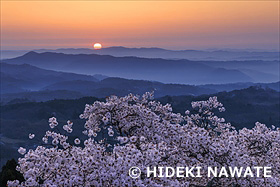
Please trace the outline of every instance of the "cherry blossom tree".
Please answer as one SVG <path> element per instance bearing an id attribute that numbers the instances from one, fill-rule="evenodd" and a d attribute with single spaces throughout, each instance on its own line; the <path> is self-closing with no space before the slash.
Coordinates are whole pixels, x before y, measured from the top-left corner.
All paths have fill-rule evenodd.
<path id="1" fill-rule="evenodd" d="M 56 118 L 49 118 L 50 129 L 42 139 L 43 145 L 28 151 L 24 148 L 19 148 L 19 153 L 25 156 L 18 159 L 19 165 L 16 169 L 23 174 L 25 181 L 21 183 L 17 181 L 9 181 L 7 186 L 237 186 L 279 186 L 280 176 L 280 129 L 274 127 L 270 128 L 263 124 L 257 122 L 254 128 L 237 130 L 222 118 L 216 116 L 214 112 L 222 112 L 226 110 L 216 97 L 211 97 L 206 101 L 191 102 L 194 112 L 186 111 L 184 115 L 173 112 L 170 104 L 163 105 L 157 101 L 153 100 L 153 93 L 145 93 L 142 97 L 130 94 L 124 97 L 111 96 L 107 98 L 105 102 L 96 101 L 91 105 L 86 105 L 83 113 L 79 117 L 86 120 L 84 129 L 85 141 L 77 138 L 72 142 L 68 141 L 68 134 L 73 131 L 73 124 L 70 120 L 63 126 L 64 134 L 57 131 L 58 123 Z M 272 168 L 271 177 L 266 177 L 262 174 L 257 177 L 245 177 L 207 176 L 207 167 L 220 167 L 245 167 L 266 166 Z M 146 175 L 148 167 L 184 167 L 188 166 L 201 168 L 200 177 L 150 177 Z M 131 178 L 128 172 L 132 166 L 137 166 L 142 172 L 138 178 Z M 97 135 L 105 132 L 109 135 L 98 141 Z M 35 134 L 29 134 L 30 139 L 34 138 Z"/>

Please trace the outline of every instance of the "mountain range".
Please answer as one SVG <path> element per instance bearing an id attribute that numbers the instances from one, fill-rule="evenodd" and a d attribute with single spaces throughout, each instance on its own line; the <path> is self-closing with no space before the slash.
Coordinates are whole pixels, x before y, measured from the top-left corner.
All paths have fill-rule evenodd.
<path id="1" fill-rule="evenodd" d="M 114 77 L 107 78 L 101 75 L 92 76 L 72 73 L 59 72 L 51 70 L 47 70 L 27 64 L 13 64 L 1 63 L 0 73 L 1 75 L 1 100 L 6 103 L 16 99 L 26 99 L 30 101 L 47 101 L 47 100 L 63 98 L 67 99 L 79 98 L 85 96 L 105 97 L 113 94 L 122 96 L 129 93 L 142 94 L 148 91 L 155 91 L 156 97 L 159 97 L 167 95 L 197 95 L 214 93 L 216 90 L 209 88 L 204 88 L 192 85 L 172 84 L 164 84 L 159 82 L 139 80 L 132 80 Z"/>
<path id="2" fill-rule="evenodd" d="M 96 50 L 88 48 L 71 48 L 49 49 L 38 49 L 33 51 L 41 53 L 44 52 L 53 52 L 69 54 L 90 54 L 111 55 L 117 57 L 131 56 L 147 58 L 154 58 L 177 59 L 200 60 L 207 60 L 205 61 L 213 60 L 218 61 L 239 60 L 265 60 L 269 61 L 274 60 L 279 60 L 279 52 L 275 51 L 246 50 L 228 50 L 230 49 L 214 50 L 171 50 L 153 47 L 154 48 L 147 48 L 143 47 L 139 48 L 129 48 L 121 46 L 116 46 L 112 47 L 103 48 L 100 50 Z M 12 58 L 23 55 L 29 51 L 23 50 L 2 50 L 1 53 L 2 59 Z"/>
<path id="3" fill-rule="evenodd" d="M 58 71 L 62 71 L 88 75 L 101 74 L 111 77 L 120 77 L 130 79 L 146 80 L 157 81 L 165 83 L 194 84 L 217 84 L 243 82 L 275 82 L 279 80 L 279 71 L 277 75 L 276 72 L 279 67 L 279 62 L 249 61 L 228 61 L 224 62 L 214 61 L 200 61 L 178 60 L 174 60 L 158 58 L 121 57 L 116 57 L 108 55 L 84 54 L 68 54 L 47 52 L 43 53 L 29 52 L 25 54 L 25 55 L 11 59 L 4 60 L 2 61 L 11 64 L 27 64 L 46 69 Z M 250 73 L 250 76 L 242 71 L 242 69 L 249 69 Z M 263 76 L 267 78 L 261 80 L 259 78 Z M 264 76 L 268 74 L 271 76 Z"/>
<path id="4" fill-rule="evenodd" d="M 165 84 L 160 82 L 152 81 L 127 79 L 116 77 L 108 77 L 101 75 L 95 75 L 93 76 L 80 74 L 60 72 L 51 70 L 47 70 L 27 64 L 8 64 L 2 62 L 0 70 L 1 80 L 1 100 L 2 104 L 27 102 L 32 101 L 46 101 L 54 99 L 76 99 L 87 96 L 94 96 L 99 98 L 103 98 L 110 95 L 124 96 L 130 93 L 138 94 L 142 94 L 148 91 L 154 91 L 156 98 L 168 95 L 170 96 L 191 95 L 196 96 L 206 94 L 211 94 L 223 91 L 229 91 L 246 88 L 252 86 L 257 86 L 265 88 L 270 88 L 279 91 L 280 82 L 270 83 L 254 83 L 250 82 L 226 84 L 185 85 L 183 84 Z"/>

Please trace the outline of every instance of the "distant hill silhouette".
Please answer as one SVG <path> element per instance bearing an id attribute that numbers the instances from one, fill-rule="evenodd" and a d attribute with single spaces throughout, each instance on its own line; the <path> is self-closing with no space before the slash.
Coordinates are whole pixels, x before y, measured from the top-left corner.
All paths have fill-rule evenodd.
<path id="1" fill-rule="evenodd" d="M 259 51 L 245 50 L 231 50 L 227 49 L 219 50 L 206 51 L 200 50 L 170 50 L 159 48 L 154 47 L 148 48 L 144 47 L 138 48 L 130 48 L 119 46 L 110 47 L 104 48 L 100 50 L 96 50 L 88 48 L 71 48 L 49 49 L 38 49 L 33 51 L 41 53 L 44 52 L 53 52 L 69 54 L 92 54 L 111 55 L 117 57 L 131 56 L 147 58 L 153 58 L 176 59 L 203 60 L 214 60 L 218 61 L 239 60 L 279 60 L 279 52 L 268 52 L 257 50 Z M 29 51 L 21 50 L 2 50 L 2 58 L 12 58 L 23 55 Z"/>
<path id="2" fill-rule="evenodd" d="M 86 54 L 70 55 L 72 54 L 54 53 L 49 52 L 43 53 L 30 52 L 22 56 L 12 59 L 4 60 L 4 62 L 12 64 L 28 64 L 42 68 L 60 71 L 64 71 L 85 74 L 102 74 L 113 77 L 120 77 L 132 79 L 141 79 L 157 81 L 168 83 L 195 84 L 220 83 L 247 82 L 253 81 L 252 78 L 238 70 L 234 69 L 229 69 L 212 67 L 204 63 L 185 60 L 168 60 L 159 58 L 155 59 L 132 57 L 115 57 L 107 55 Z"/>
<path id="3" fill-rule="evenodd" d="M 22 102 L 35 101 L 46 101 L 54 99 L 74 99 L 86 96 L 93 96 L 101 98 L 111 95 L 123 96 L 131 93 L 138 94 L 142 94 L 148 91 L 154 91 L 157 98 L 167 95 L 173 95 L 171 96 L 180 95 L 195 95 L 208 94 L 217 92 L 216 90 L 209 88 L 203 88 L 198 86 L 175 84 L 164 84 L 159 82 L 155 82 L 138 80 L 131 80 L 120 78 L 107 78 L 98 82 L 83 80 L 63 81 L 51 84 L 37 91 L 22 91 L 20 90 L 16 93 L 1 93 L 1 100 L 2 104 Z"/>
<path id="4" fill-rule="evenodd" d="M 71 73 L 59 72 L 38 68 L 34 66 L 25 64 L 20 65 L 1 63 L 1 103 L 16 103 L 32 101 L 46 101 L 54 99 L 74 99 L 86 96 L 93 96 L 101 98 L 111 95 L 123 96 L 129 93 L 142 94 L 148 91 L 154 91 L 156 98 L 168 95 L 172 96 L 189 95 L 198 96 L 198 95 L 215 93 L 221 91 L 229 91 L 246 88 L 252 86 L 259 86 L 265 88 L 270 88 L 279 91 L 280 82 L 270 83 L 254 83 L 248 82 L 244 83 L 222 84 L 210 84 L 194 86 L 195 85 L 173 84 L 166 84 L 159 82 L 153 81 L 137 80 L 112 77 L 107 78 L 102 75 L 97 75 L 98 80 L 92 76 Z M 223 71 L 218 69 L 215 71 Z"/>
<path id="5" fill-rule="evenodd" d="M 199 87 L 207 88 L 216 90 L 217 92 L 228 91 L 238 90 L 247 88 L 253 86 L 255 86 L 263 88 L 269 88 L 278 91 L 280 91 L 280 81 L 272 83 L 257 83 L 247 82 L 241 83 L 223 84 L 215 84 L 199 85 Z"/>
<path id="6" fill-rule="evenodd" d="M 61 89 L 65 90 L 78 91 L 89 94 L 89 95 L 97 97 L 105 97 L 109 95 L 117 95 L 122 96 L 131 93 L 138 94 L 142 94 L 148 91 L 154 91 L 156 97 L 161 97 L 167 95 L 199 95 L 204 94 L 215 93 L 217 90 L 206 88 L 201 88 L 197 86 L 177 84 L 164 84 L 159 82 L 155 82 L 140 80 L 133 80 L 118 78 L 110 77 L 112 78 L 107 78 L 99 82 L 81 81 L 73 81 L 61 82 L 48 86 L 43 89 L 48 90 L 57 90 Z"/>
<path id="7" fill-rule="evenodd" d="M 1 94 L 1 104 L 10 104 L 17 103 L 34 102 L 38 102 L 47 101 L 55 99 L 76 99 L 81 98 L 86 96 L 86 95 L 76 91 L 62 90 L 57 90 L 53 91 L 49 90 L 44 90 L 46 91 L 35 91 L 21 92 L 15 93 Z"/>
<path id="8" fill-rule="evenodd" d="M 194 50 L 170 50 L 159 48 L 147 48 L 143 47 L 139 48 L 128 48 L 120 46 L 118 47 L 108 47 L 98 51 L 94 50 L 95 55 L 96 54 L 111 55 L 119 57 L 126 56 L 134 56 L 148 58 L 154 58 L 177 59 L 200 60 L 217 60 L 221 61 L 230 60 L 279 60 L 279 53 L 275 52 L 267 52 L 239 51 L 217 50 L 212 51 Z M 59 52 L 67 53 L 67 49 L 60 49 Z M 72 49 L 72 54 L 74 51 Z"/>
<path id="9" fill-rule="evenodd" d="M 28 64 L 14 65 L 12 64 L 0 63 L 1 87 L 1 93 L 13 93 L 23 91 L 27 91 L 38 90 L 50 84 L 62 81 L 83 80 L 91 81 L 95 82 L 100 81 L 92 76 L 70 73 L 60 72 L 49 70 L 42 69 Z"/>
<path id="10" fill-rule="evenodd" d="M 267 82 L 265 83 L 279 81 L 279 75 L 280 62 L 278 58 L 278 61 L 267 61 L 257 60 L 237 61 L 198 61 L 201 63 L 216 68 L 235 69 L 240 71 L 252 78 L 254 81 L 252 82 Z"/>

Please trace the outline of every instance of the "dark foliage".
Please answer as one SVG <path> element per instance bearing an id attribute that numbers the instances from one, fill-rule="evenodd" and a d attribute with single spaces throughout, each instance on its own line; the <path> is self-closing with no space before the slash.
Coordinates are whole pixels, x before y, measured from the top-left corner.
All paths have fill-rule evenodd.
<path id="1" fill-rule="evenodd" d="M 4 166 L 2 167 L 2 171 L 0 173 L 0 184 L 2 187 L 6 186 L 8 180 L 15 180 L 24 181 L 23 175 L 20 172 L 16 171 L 17 161 L 16 163 L 15 159 L 10 159 L 12 160 L 8 160 Z"/>

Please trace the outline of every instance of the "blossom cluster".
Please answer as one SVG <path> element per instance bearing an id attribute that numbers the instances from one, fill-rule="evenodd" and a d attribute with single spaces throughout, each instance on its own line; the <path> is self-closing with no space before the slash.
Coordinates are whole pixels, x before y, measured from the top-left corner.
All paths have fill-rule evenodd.
<path id="1" fill-rule="evenodd" d="M 47 131 L 42 140 L 47 145 L 38 147 L 34 150 L 29 150 L 26 154 L 26 149 L 21 147 L 18 152 L 25 156 L 18 159 L 19 165 L 16 169 L 23 174 L 25 181 L 21 183 L 17 181 L 9 181 L 7 186 L 279 186 L 280 176 L 280 129 L 274 127 L 270 128 L 263 124 L 257 122 L 254 128 L 237 130 L 222 118 L 216 117 L 214 110 L 222 112 L 226 110 L 216 97 L 211 97 L 206 101 L 191 102 L 194 112 L 186 111 L 185 115 L 173 112 L 170 104 L 163 105 L 157 101 L 153 100 L 153 93 L 145 93 L 142 97 L 131 94 L 124 97 L 111 96 L 107 98 L 105 102 L 96 101 L 91 105 L 86 105 L 83 113 L 79 116 L 86 120 L 84 133 L 87 138 L 83 141 L 77 138 L 72 145 L 67 136 L 55 131 L 58 123 L 54 117 L 49 120 L 52 131 Z M 190 177 L 178 178 L 174 177 L 168 178 L 149 178 L 144 175 L 146 167 L 161 166 L 183 167 L 188 166 L 205 168 L 210 167 L 246 167 L 263 166 L 272 168 L 272 177 L 266 179 L 264 176 L 248 178 L 207 177 L 203 172 L 199 178 Z M 132 165 L 140 168 L 142 172 L 141 176 L 135 180 L 127 174 Z M 66 133 L 71 133 L 73 123 L 69 121 L 63 127 Z M 101 140 L 96 139 L 98 134 L 103 132 L 107 130 L 107 135 Z M 107 149 L 108 145 L 112 147 L 111 151 Z"/>

